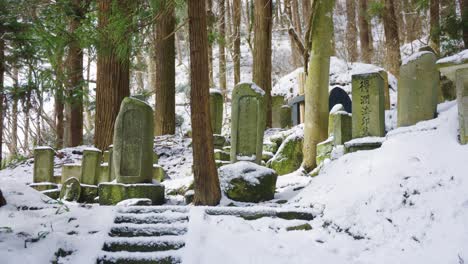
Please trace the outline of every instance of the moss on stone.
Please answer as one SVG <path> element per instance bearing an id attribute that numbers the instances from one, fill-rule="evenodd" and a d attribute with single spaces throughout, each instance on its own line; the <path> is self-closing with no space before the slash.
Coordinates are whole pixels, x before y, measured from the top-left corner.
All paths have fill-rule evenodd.
<path id="1" fill-rule="evenodd" d="M 102 205 L 114 205 L 121 201 L 134 198 L 146 198 L 151 199 L 153 205 L 158 205 L 163 204 L 165 200 L 164 195 L 164 186 L 157 184 L 129 184 L 107 183 L 103 183 L 98 185 L 99 191 L 99 203 Z"/>
<path id="2" fill-rule="evenodd" d="M 98 187 L 93 185 L 86 185 L 82 184 L 81 187 L 81 193 L 78 202 L 83 203 L 94 203 L 96 202 L 95 199 L 98 195 Z"/>
<path id="3" fill-rule="evenodd" d="M 333 138 L 330 138 L 325 141 L 318 144 L 317 147 L 317 153 L 316 160 L 317 164 L 321 164 L 324 160 L 329 159 L 330 159 L 332 150 L 333 148 Z"/>
<path id="4" fill-rule="evenodd" d="M 305 224 L 295 226 L 287 227 L 286 230 L 289 231 L 307 231 L 312 229 L 311 225 L 307 223 Z"/>
<path id="5" fill-rule="evenodd" d="M 224 151 L 219 149 L 215 149 L 214 152 L 214 156 L 215 160 L 228 161 L 230 161 L 230 153 Z"/>
<path id="6" fill-rule="evenodd" d="M 303 137 L 293 134 L 286 138 L 282 144 L 273 158 L 268 162 L 268 166 L 276 171 L 280 176 L 293 172 L 298 169 L 301 165 L 303 158 Z"/>

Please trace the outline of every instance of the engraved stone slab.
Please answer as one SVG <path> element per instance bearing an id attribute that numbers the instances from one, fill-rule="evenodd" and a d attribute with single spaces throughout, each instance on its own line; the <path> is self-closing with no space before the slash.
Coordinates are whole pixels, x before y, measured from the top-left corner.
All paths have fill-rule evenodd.
<path id="1" fill-rule="evenodd" d="M 213 130 L 213 134 L 221 134 L 222 130 L 223 116 L 223 96 L 221 91 L 217 89 L 210 89 L 210 107 L 211 121 L 211 125 Z"/>
<path id="2" fill-rule="evenodd" d="M 53 173 L 54 175 L 54 155 L 55 153 L 53 149 L 49 147 L 37 147 L 34 151 L 34 163 L 33 182 L 36 183 L 45 182 L 49 182 L 54 183 Z"/>
<path id="3" fill-rule="evenodd" d="M 83 152 L 82 166 L 81 173 L 81 183 L 89 185 L 96 185 L 99 183 L 98 181 L 100 170 L 100 162 L 102 158 L 102 152 L 98 149 L 85 149 Z"/>

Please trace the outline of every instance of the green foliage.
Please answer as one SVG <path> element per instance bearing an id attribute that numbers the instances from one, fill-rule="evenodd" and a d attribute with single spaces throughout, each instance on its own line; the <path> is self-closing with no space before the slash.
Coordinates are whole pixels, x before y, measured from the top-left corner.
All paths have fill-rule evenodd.
<path id="1" fill-rule="evenodd" d="M 368 7 L 367 13 L 369 17 L 374 17 L 381 18 L 384 12 L 385 6 L 385 5 L 383 1 L 370 1 Z"/>

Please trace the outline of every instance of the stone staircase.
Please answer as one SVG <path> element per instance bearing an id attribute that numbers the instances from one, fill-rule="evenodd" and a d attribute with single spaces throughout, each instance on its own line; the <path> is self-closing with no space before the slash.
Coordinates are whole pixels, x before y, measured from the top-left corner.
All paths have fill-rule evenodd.
<path id="1" fill-rule="evenodd" d="M 180 207 L 173 207 L 159 206 L 157 207 L 133 207 L 119 208 L 115 218 L 114 223 L 109 232 L 101 253 L 97 259 L 97 264 L 144 264 L 148 263 L 159 264 L 170 264 L 181 263 L 181 252 L 185 245 L 184 235 L 186 234 L 188 226 L 189 216 L 188 208 Z"/>

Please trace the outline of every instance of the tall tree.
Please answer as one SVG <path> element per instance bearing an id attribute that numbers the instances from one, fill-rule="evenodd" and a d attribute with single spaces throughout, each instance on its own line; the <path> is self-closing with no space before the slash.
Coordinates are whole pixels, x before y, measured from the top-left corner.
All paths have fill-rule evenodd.
<path id="1" fill-rule="evenodd" d="M 5 41 L 3 37 L 4 31 L 3 21 L 1 19 L 0 21 L 0 165 L 2 164 L 3 138 L 3 124 L 4 120 L 3 113 L 4 89 L 4 84 L 5 62 Z M 0 197 L 1 195 L 1 190 L 0 192 Z"/>
<path id="2" fill-rule="evenodd" d="M 155 135 L 175 134 L 175 37 L 174 33 L 175 25 L 174 2 L 170 0 L 162 0 L 159 7 L 155 7 L 156 9 L 155 39 L 154 56 L 156 75 L 156 79 L 152 88 L 155 90 Z"/>
<path id="3" fill-rule="evenodd" d="M 440 11 L 439 0 L 430 0 L 430 45 L 434 50 L 438 55 L 440 52 Z"/>
<path id="4" fill-rule="evenodd" d="M 390 72 L 394 75 L 398 77 L 401 58 L 400 51 L 399 36 L 397 20 L 395 15 L 394 0 L 385 0 L 385 6 L 383 14 L 383 20 L 385 35 L 386 57 L 387 67 Z"/>
<path id="5" fill-rule="evenodd" d="M 358 58 L 357 42 L 357 38 L 356 15 L 356 8 L 355 1 L 353 0 L 346 0 L 347 23 L 346 39 L 347 45 L 347 49 L 349 60 L 352 62 L 356 62 Z"/>
<path id="6" fill-rule="evenodd" d="M 69 32 L 70 38 L 68 48 L 68 52 L 66 64 L 66 73 L 68 77 L 68 81 L 66 84 L 66 93 L 67 100 L 65 100 L 67 126 L 66 129 L 69 136 L 66 145 L 72 147 L 80 145 L 83 143 L 83 87 L 84 83 L 83 74 L 83 51 L 80 45 L 80 40 L 77 34 L 77 32 L 85 16 L 89 0 L 71 0 L 70 6 L 71 14 L 69 18 Z"/>
<path id="7" fill-rule="evenodd" d="M 214 87 L 214 81 L 213 62 L 213 51 L 214 31 L 214 27 L 215 17 L 213 11 L 213 4 L 212 0 L 206 0 L 207 23 L 208 31 L 208 54 L 209 76 L 209 87 Z"/>
<path id="8" fill-rule="evenodd" d="M 315 0 L 312 7 L 310 40 L 311 42 L 310 59 L 305 91 L 305 110 L 303 158 L 303 168 L 308 171 L 313 170 L 316 166 L 317 144 L 321 142 L 327 138 L 329 109 L 328 106 L 329 84 L 330 58 L 333 51 L 332 47 L 333 31 L 333 21 L 332 17 L 335 0 Z"/>
<path id="9" fill-rule="evenodd" d="M 254 41 L 253 64 L 253 81 L 266 92 L 266 97 L 267 127 L 272 127 L 272 118 L 271 95 L 271 56 L 272 52 L 271 48 L 272 26 L 272 0 L 255 0 L 254 11 L 255 9 L 254 30 Z"/>
<path id="10" fill-rule="evenodd" d="M 468 49 L 468 0 L 460 0 L 460 8 L 462 16 L 463 35 L 463 39 L 465 47 L 465 49 Z"/>
<path id="11" fill-rule="evenodd" d="M 215 165 L 213 139 L 211 124 L 209 100 L 209 83 L 208 52 L 207 21 L 206 16 L 205 1 L 191 0 L 188 3 L 189 33 L 190 48 L 191 104 L 192 138 L 193 158 L 194 188 L 194 205 L 216 205 L 220 202 L 221 194 L 217 170 Z"/>
<path id="12" fill-rule="evenodd" d="M 234 70 L 234 84 L 236 84 L 240 82 L 240 74 L 241 76 L 240 67 L 240 47 L 241 41 L 240 37 L 241 21 L 241 0 L 233 0 L 233 50 L 234 58 L 233 56 Z"/>
<path id="13" fill-rule="evenodd" d="M 227 92 L 226 79 L 226 56 L 225 52 L 226 50 L 225 46 L 226 42 L 226 19 L 225 21 L 226 13 L 226 4 L 225 0 L 219 0 L 218 5 L 219 3 L 219 8 L 218 31 L 218 40 L 219 56 L 218 61 L 219 59 L 219 86 L 222 91 L 225 96 Z"/>
<path id="14" fill-rule="evenodd" d="M 371 63 L 372 55 L 372 46 L 371 48 L 372 43 L 370 40 L 370 33 L 369 29 L 370 25 L 369 20 L 369 16 L 367 12 L 367 0 L 359 0 L 358 16 L 359 30 L 359 34 L 361 46 L 361 58 L 363 62 L 367 63 Z"/>
<path id="15" fill-rule="evenodd" d="M 101 149 L 106 149 L 112 142 L 113 138 L 114 124 L 120 108 L 121 101 L 130 95 L 130 73 L 129 69 L 130 61 L 130 49 L 129 36 L 131 24 L 131 8 L 132 0 L 98 0 L 98 22 L 99 36 L 97 66 L 96 101 L 95 133 L 94 142 L 95 146 Z"/>

